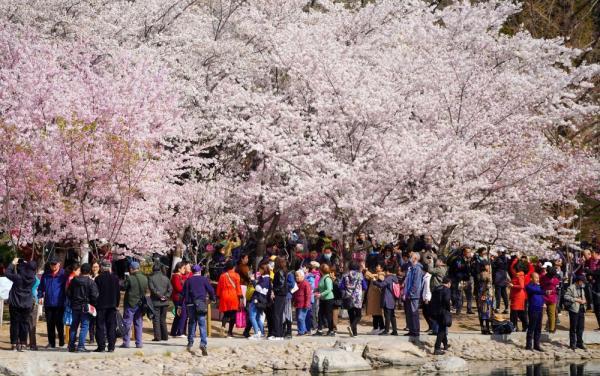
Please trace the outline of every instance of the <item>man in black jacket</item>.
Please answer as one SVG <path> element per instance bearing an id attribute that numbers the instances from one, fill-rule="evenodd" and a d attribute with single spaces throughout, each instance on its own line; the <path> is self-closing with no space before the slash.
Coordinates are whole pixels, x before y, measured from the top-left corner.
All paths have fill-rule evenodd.
<path id="1" fill-rule="evenodd" d="M 98 297 L 98 289 L 94 281 L 90 276 L 91 270 L 90 264 L 86 263 L 81 266 L 81 272 L 80 276 L 74 278 L 70 283 L 67 294 L 71 302 L 72 316 L 72 320 L 69 343 L 69 352 L 89 352 L 85 347 L 85 341 L 89 330 L 90 312 L 93 312 L 95 308 L 89 306 L 95 305 Z M 75 347 L 75 338 L 81 323 L 81 330 L 79 334 L 78 345 L 77 350 Z"/>
<path id="2" fill-rule="evenodd" d="M 101 273 L 96 277 L 95 282 L 98 289 L 99 296 L 97 302 L 96 334 L 98 347 L 94 352 L 104 352 L 106 349 L 106 340 L 108 337 L 108 352 L 113 352 L 115 348 L 116 338 L 117 311 L 120 301 L 120 290 L 119 279 L 115 274 L 111 273 L 111 263 L 104 260 L 101 264 Z"/>
<path id="3" fill-rule="evenodd" d="M 447 329 L 450 324 L 451 326 L 451 315 L 450 311 L 451 305 L 451 294 L 450 287 L 452 282 L 450 278 L 444 277 L 442 284 L 433 289 L 431 301 L 429 307 L 432 318 L 438 323 L 438 330 L 434 350 L 434 355 L 443 355 L 444 353 L 441 348 L 442 343 L 444 346 L 444 350 L 448 350 Z"/>

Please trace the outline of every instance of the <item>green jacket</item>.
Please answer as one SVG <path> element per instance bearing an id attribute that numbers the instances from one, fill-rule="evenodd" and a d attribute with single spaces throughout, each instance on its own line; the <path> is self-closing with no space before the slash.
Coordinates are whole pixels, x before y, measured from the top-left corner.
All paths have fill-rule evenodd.
<path id="1" fill-rule="evenodd" d="M 333 282 L 330 276 L 326 275 L 320 279 L 318 286 L 318 290 L 321 295 L 319 300 L 330 300 L 334 299 L 333 286 Z"/>
<path id="2" fill-rule="evenodd" d="M 447 267 L 443 265 L 437 267 L 435 267 L 429 270 L 429 271 L 431 275 L 430 286 L 432 290 L 436 287 L 442 284 L 443 277 L 444 278 L 447 274 Z"/>
<path id="3" fill-rule="evenodd" d="M 138 271 L 136 273 L 129 276 L 125 279 L 124 287 L 123 288 L 125 291 L 124 303 L 126 307 L 133 308 L 139 305 L 141 301 L 142 296 L 146 295 L 148 287 L 148 279 L 142 272 Z"/>

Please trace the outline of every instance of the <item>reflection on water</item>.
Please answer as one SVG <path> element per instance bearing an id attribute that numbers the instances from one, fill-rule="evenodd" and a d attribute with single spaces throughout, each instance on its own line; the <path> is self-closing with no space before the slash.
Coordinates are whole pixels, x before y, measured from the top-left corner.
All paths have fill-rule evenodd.
<path id="1" fill-rule="evenodd" d="M 519 362 L 494 361 L 488 362 L 469 362 L 469 376 L 520 376 L 524 375 L 531 376 L 600 376 L 600 360 L 592 360 L 588 362 L 569 363 L 567 362 L 554 362 L 550 361 L 533 363 Z M 419 367 L 399 367 L 397 368 L 386 368 L 375 370 L 368 372 L 354 372 L 340 373 L 337 375 L 359 376 L 415 376 L 419 375 Z M 284 371 L 282 372 L 276 372 L 275 375 L 296 376 L 303 376 L 311 374 L 305 371 Z M 427 376 L 432 376 L 436 374 L 427 372 Z M 449 375 L 447 374 L 437 374 L 440 375 Z"/>
<path id="2" fill-rule="evenodd" d="M 495 367 L 490 371 L 489 364 L 487 371 L 479 369 L 469 374 L 481 376 L 487 375 L 494 376 L 514 376 L 518 375 L 537 376 L 551 376 L 558 375 L 581 376 L 600 376 L 600 362 L 593 361 L 586 363 L 554 363 L 550 362 L 544 363 L 543 362 L 530 364 L 511 364 L 507 366 L 499 367 Z"/>

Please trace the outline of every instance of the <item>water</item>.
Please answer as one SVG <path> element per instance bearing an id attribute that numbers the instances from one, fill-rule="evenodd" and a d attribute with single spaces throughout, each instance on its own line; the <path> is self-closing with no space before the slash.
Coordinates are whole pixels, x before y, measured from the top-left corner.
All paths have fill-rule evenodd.
<path id="1" fill-rule="evenodd" d="M 554 362 L 550 361 L 529 363 L 525 362 L 496 361 L 484 362 L 469 362 L 470 370 L 468 376 L 558 376 L 600 376 L 600 360 L 592 360 L 579 362 L 569 361 L 558 361 Z M 352 372 L 344 374 L 350 376 L 419 376 L 419 368 L 411 367 L 402 367 L 400 368 L 388 368 L 366 372 Z M 286 372 L 285 376 L 297 376 L 310 374 L 307 372 Z M 427 376 L 435 375 L 427 372 Z"/>

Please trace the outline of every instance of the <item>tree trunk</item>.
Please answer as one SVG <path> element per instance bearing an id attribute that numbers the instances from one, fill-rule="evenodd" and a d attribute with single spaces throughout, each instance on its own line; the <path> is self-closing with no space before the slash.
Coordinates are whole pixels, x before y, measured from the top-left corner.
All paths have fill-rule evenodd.
<path id="1" fill-rule="evenodd" d="M 457 226 L 456 225 L 452 225 L 445 228 L 442 234 L 439 244 L 439 251 L 441 255 L 447 256 L 448 244 L 450 237 Z"/>

